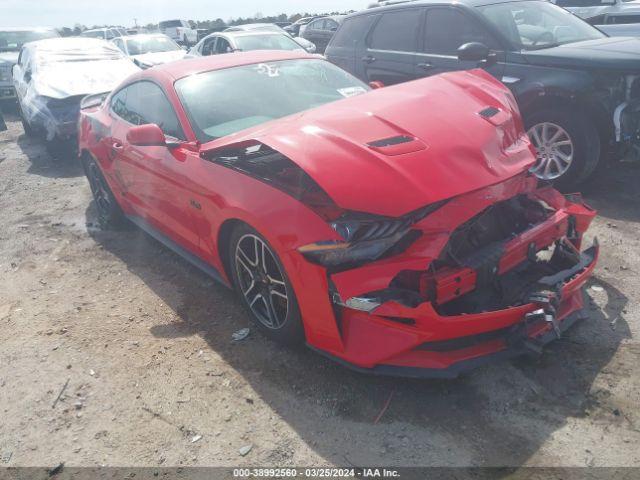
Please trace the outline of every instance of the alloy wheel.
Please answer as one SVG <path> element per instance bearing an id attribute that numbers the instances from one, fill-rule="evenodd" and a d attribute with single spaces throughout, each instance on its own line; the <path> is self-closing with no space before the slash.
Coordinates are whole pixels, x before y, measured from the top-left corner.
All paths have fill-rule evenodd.
<path id="1" fill-rule="evenodd" d="M 266 327 L 273 330 L 279 329 L 285 324 L 289 308 L 288 290 L 282 273 L 273 253 L 265 242 L 257 236 L 252 234 L 246 234 L 239 239 L 235 251 L 235 263 L 239 287 L 249 307 L 258 320 Z"/>
<path id="2" fill-rule="evenodd" d="M 545 180 L 552 180 L 558 178 L 567 172 L 573 162 L 574 156 L 574 147 L 570 135 L 560 126 L 550 122 L 543 122 L 533 126 L 529 129 L 528 134 L 537 152 L 536 163 L 531 170 L 538 178 Z"/>

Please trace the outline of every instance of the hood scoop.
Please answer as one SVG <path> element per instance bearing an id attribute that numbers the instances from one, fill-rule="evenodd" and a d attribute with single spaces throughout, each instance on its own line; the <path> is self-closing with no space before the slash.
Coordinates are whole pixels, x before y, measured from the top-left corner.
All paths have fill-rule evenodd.
<path id="1" fill-rule="evenodd" d="M 416 152 L 427 149 L 427 145 L 420 140 L 412 136 L 404 135 L 399 135 L 397 136 L 377 140 L 367 143 L 368 147 L 377 152 L 389 156 L 393 156 Z"/>
<path id="2" fill-rule="evenodd" d="M 504 111 L 498 108 L 494 107 L 488 107 L 478 112 L 478 115 L 485 119 L 490 123 L 495 126 L 499 126 L 503 125 L 508 122 L 512 118 L 511 114 Z"/>

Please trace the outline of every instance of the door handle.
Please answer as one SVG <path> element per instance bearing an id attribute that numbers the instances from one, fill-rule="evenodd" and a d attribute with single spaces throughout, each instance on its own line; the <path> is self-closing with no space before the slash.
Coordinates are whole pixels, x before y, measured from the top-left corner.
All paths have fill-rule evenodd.
<path id="1" fill-rule="evenodd" d="M 433 64 L 426 62 L 422 63 L 418 63 L 417 66 L 419 68 L 426 71 L 434 67 Z"/>
<path id="2" fill-rule="evenodd" d="M 368 55 L 366 57 L 365 55 L 362 59 L 363 62 L 368 64 L 372 63 L 376 61 L 376 58 L 372 56 Z"/>

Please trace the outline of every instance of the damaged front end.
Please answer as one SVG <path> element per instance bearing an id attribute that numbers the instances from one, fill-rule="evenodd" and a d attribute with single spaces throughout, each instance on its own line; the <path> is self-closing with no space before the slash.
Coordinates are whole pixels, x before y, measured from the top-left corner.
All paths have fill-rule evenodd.
<path id="1" fill-rule="evenodd" d="M 596 212 L 583 203 L 579 195 L 564 196 L 549 187 L 537 188 L 536 180 L 525 173 L 503 182 L 429 206 L 398 219 L 344 218 L 331 224 L 345 242 L 333 241 L 304 246 L 298 250 L 310 261 L 326 267 L 331 301 L 342 340 L 343 350 L 324 353 L 353 367 L 376 373 L 400 375 L 454 377 L 462 371 L 494 358 L 540 351 L 542 346 L 560 335 L 579 317 L 583 304 L 581 288 L 595 266 L 598 254 L 598 242 L 581 252 L 583 235 Z"/>

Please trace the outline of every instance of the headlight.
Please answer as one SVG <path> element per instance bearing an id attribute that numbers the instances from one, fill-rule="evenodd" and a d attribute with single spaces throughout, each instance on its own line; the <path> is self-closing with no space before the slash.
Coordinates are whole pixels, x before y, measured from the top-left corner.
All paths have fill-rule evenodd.
<path id="1" fill-rule="evenodd" d="M 342 237 L 343 241 L 323 241 L 304 246 L 297 249 L 310 261 L 328 267 L 333 267 L 357 264 L 378 259 L 393 248 L 407 248 L 419 235 L 418 231 L 412 234 L 411 226 L 442 206 L 447 201 L 441 201 L 423 208 L 399 218 L 389 218 L 363 214 L 346 214 L 341 218 L 330 223 L 331 227 Z"/>

